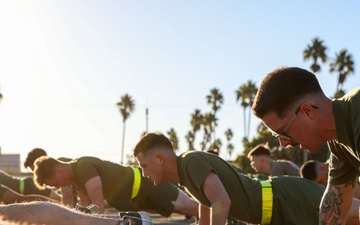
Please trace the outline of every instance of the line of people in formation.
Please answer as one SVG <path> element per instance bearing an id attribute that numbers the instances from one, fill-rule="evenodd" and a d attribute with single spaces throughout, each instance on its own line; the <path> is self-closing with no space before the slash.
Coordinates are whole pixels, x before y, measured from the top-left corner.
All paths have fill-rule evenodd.
<path id="1" fill-rule="evenodd" d="M 326 97 L 322 91 L 314 74 L 301 68 L 291 67 L 282 67 L 268 74 L 261 84 L 252 107 L 254 113 L 267 126 L 283 147 L 300 145 L 301 149 L 315 152 L 327 141 L 330 151 L 330 160 L 326 163 L 310 161 L 299 167 L 292 162 L 284 160 L 272 160 L 269 150 L 265 145 L 256 146 L 248 155 L 252 166 L 256 172 L 269 175 L 267 180 L 254 179 L 244 174 L 215 154 L 197 151 L 188 151 L 178 155 L 174 152 L 172 144 L 166 136 L 157 132 L 145 134 L 136 144 L 133 151 L 139 166 L 124 166 L 92 157 L 82 157 L 68 161 L 49 157 L 44 154 L 35 157 L 35 150 L 29 153 L 26 163 L 34 172 L 33 185 L 46 192 L 46 197 L 39 197 L 40 193 L 25 192 L 37 200 L 51 199 L 56 203 L 60 197 L 45 187 L 68 188 L 62 191 L 62 204 L 73 207 L 78 199 L 84 207 L 96 203 L 101 214 L 108 205 L 120 211 L 137 211 L 141 210 L 158 213 L 166 217 L 174 212 L 190 216 L 197 216 L 200 224 L 225 224 L 230 220 L 236 220 L 251 224 L 359 224 L 359 187 L 358 180 L 360 164 L 359 156 L 360 124 L 360 88 L 355 89 L 340 99 L 332 100 Z M 116 220 L 84 214 L 79 214 L 55 203 L 45 202 L 0 206 L 0 214 L 9 219 L 21 220 L 36 224 L 46 220 L 46 216 L 31 216 L 34 210 L 41 210 L 50 214 L 56 212 L 62 218 L 72 220 L 74 224 L 88 224 L 97 219 L 108 224 L 116 224 Z M 2 186 L 6 190 L 0 192 L 2 199 L 7 198 L 8 187 Z"/>
<path id="2" fill-rule="evenodd" d="M 151 149 L 155 146 L 141 146 L 143 142 L 148 142 L 147 138 L 155 139 L 156 146 L 163 146 L 158 152 L 158 160 L 165 162 L 167 158 L 162 159 L 162 154 L 169 155 L 174 151 L 166 152 L 166 147 L 171 149 L 171 143 L 165 143 L 169 140 L 160 133 L 150 133 L 139 142 L 140 146 L 134 149 L 137 158 L 140 154 L 139 167 L 133 166 L 125 166 L 96 158 L 87 156 L 75 159 L 63 158 L 56 159 L 49 157 L 43 149 L 36 148 L 29 152 L 24 165 L 34 171 L 34 177 L 16 178 L 0 170 L 0 198 L 6 204 L 25 201 L 49 201 L 62 204 L 70 208 L 75 207 L 78 202 L 85 207 L 95 203 L 99 208 L 99 213 L 103 213 L 105 208 L 109 206 L 121 211 L 143 211 L 156 212 L 167 218 L 173 212 L 191 216 L 198 216 L 198 204 L 193 198 L 174 185 L 174 183 L 181 183 L 181 176 L 186 176 L 178 171 L 178 180 L 169 179 L 158 183 L 155 177 L 147 178 L 148 174 L 144 172 L 142 168 L 146 171 L 153 161 L 148 162 L 143 160 L 148 153 L 143 153 L 142 149 Z M 244 192 L 234 196 L 228 194 L 230 199 L 247 199 L 247 201 L 240 201 L 238 207 L 234 201 L 235 212 L 228 211 L 227 220 L 239 224 L 243 221 L 255 224 L 282 224 L 309 221 L 305 224 L 316 224 L 321 196 L 327 183 L 328 175 L 328 164 L 311 160 L 303 164 L 301 168 L 291 161 L 287 160 L 272 160 L 270 150 L 267 145 L 258 145 L 248 153 L 252 168 L 259 174 L 263 175 L 254 180 L 240 173 L 234 174 L 240 178 L 242 189 L 238 184 L 232 187 L 233 191 Z M 210 150 L 206 153 L 191 151 L 182 155 L 193 155 L 194 159 L 184 163 L 189 171 L 192 166 L 195 171 L 203 168 L 197 162 L 197 157 L 205 161 L 211 162 L 216 159 L 216 167 L 212 168 L 216 174 L 223 174 L 218 169 L 225 173 L 238 170 L 218 157 L 218 151 Z M 270 194 L 282 193 L 278 198 L 272 199 L 271 215 L 266 222 L 266 209 L 262 208 L 265 204 L 264 200 L 265 190 L 269 189 L 263 181 L 270 178 L 272 185 Z M 353 215 L 349 220 L 357 221 L 356 208 L 360 204 L 354 198 Z M 304 212 L 300 212 L 295 208 L 291 208 L 292 203 L 298 207 L 304 205 Z M 203 179 L 200 172 L 194 179 L 199 182 Z M 187 157 L 178 156 L 175 165 L 180 166 L 180 159 Z M 357 187 L 356 198 L 360 197 L 360 189 Z M 300 176 L 315 182 L 309 182 L 298 177 Z M 33 221 L 38 222 L 39 218 L 33 218 Z M 229 181 L 219 179 L 225 184 Z M 58 189 L 61 195 L 56 191 L 50 187 Z M 194 195 L 196 200 L 202 199 Z M 201 215 L 209 215 L 201 211 Z M 38 202 L 35 208 L 40 207 Z M 184 187 L 189 187 L 184 183 Z M 23 218 L 27 220 L 32 218 Z"/>

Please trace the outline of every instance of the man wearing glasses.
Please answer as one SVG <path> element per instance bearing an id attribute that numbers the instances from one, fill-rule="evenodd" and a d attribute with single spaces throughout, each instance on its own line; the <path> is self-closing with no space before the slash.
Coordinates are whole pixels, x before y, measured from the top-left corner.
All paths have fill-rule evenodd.
<path id="1" fill-rule="evenodd" d="M 278 138 L 282 147 L 300 145 L 301 149 L 306 150 L 313 153 L 320 149 L 323 144 L 327 142 L 331 153 L 329 163 L 329 176 L 328 185 L 323 196 L 320 211 L 320 224 L 345 224 L 346 219 L 351 203 L 359 174 L 360 162 L 360 88 L 356 88 L 341 98 L 336 100 L 329 99 L 323 92 L 315 75 L 308 71 L 300 68 L 292 67 L 283 67 L 273 71 L 266 76 L 262 82 L 256 95 L 252 108 L 255 115 L 262 120 L 265 125 L 272 131 L 274 136 Z"/>

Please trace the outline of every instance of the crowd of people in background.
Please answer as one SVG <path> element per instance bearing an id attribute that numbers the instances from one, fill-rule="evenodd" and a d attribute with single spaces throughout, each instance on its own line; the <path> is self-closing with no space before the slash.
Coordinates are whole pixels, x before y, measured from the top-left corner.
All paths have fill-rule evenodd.
<path id="1" fill-rule="evenodd" d="M 140 211 L 155 212 L 168 218 L 173 212 L 196 218 L 198 224 L 231 224 L 235 222 L 254 224 L 359 224 L 360 190 L 359 180 L 360 154 L 360 88 L 355 89 L 340 99 L 332 100 L 325 96 L 314 74 L 304 69 L 293 67 L 283 67 L 270 72 L 262 82 L 255 98 L 252 108 L 254 113 L 267 127 L 278 140 L 282 147 L 299 145 L 302 150 L 314 153 L 325 143 L 329 145 L 330 157 L 326 162 L 310 160 L 300 165 L 285 159 L 273 159 L 269 146 L 265 143 L 256 146 L 246 154 L 255 173 L 250 175 L 219 157 L 219 149 L 211 149 L 206 152 L 190 150 L 178 155 L 174 151 L 172 144 L 166 136 L 158 132 L 147 133 L 134 145 L 133 154 L 139 166 L 121 165 L 95 157 L 83 156 L 75 159 L 63 158 L 56 159 L 49 157 L 44 149 L 36 148 L 29 152 L 24 164 L 25 168 L 30 168 L 34 173 L 32 177 L 18 178 L 0 170 L 0 199 L 5 205 L 0 206 L 0 214 L 6 218 L 35 223 L 46 223 L 47 215 L 29 216 L 33 210 L 56 213 L 74 224 L 88 224 L 95 221 L 99 224 L 118 224 L 116 218 L 94 216 L 83 213 L 92 213 L 89 207 L 93 205 L 97 207 L 96 214 L 102 214 L 108 206 L 120 211 Z M 12 204 L 31 201 L 35 203 Z M 22 211 L 22 216 L 15 213 Z M 72 207 L 79 211 L 71 211 Z"/>

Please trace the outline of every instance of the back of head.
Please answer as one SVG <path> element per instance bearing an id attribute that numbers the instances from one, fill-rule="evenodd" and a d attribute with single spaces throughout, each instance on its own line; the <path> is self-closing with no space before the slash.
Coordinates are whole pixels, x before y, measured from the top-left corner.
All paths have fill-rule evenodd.
<path id="1" fill-rule="evenodd" d="M 262 118 L 268 113 L 272 111 L 276 113 L 280 117 L 282 118 L 288 107 L 305 96 L 319 93 L 323 93 L 316 76 L 312 73 L 306 70 L 296 67 L 281 67 L 268 74 L 263 80 L 256 94 L 252 107 L 253 112 L 257 117 Z"/>
<path id="2" fill-rule="evenodd" d="M 27 167 L 31 167 L 33 166 L 36 159 L 42 156 L 46 156 L 47 155 L 46 151 L 40 148 L 35 148 L 31 150 L 28 154 L 26 159 L 24 163 L 24 167 L 27 168 Z"/>
<path id="3" fill-rule="evenodd" d="M 247 156 L 249 159 L 250 157 L 251 156 L 256 156 L 263 155 L 271 157 L 270 156 L 270 150 L 267 146 L 267 145 L 260 144 L 258 145 L 251 150 L 250 151 Z"/>
<path id="4" fill-rule="evenodd" d="M 308 179 L 314 181 L 317 177 L 316 167 L 317 165 L 316 161 L 312 160 L 310 160 L 306 162 L 300 167 L 300 176 L 303 178 Z"/>
<path id="5" fill-rule="evenodd" d="M 155 148 L 156 147 L 164 147 L 173 151 L 173 147 L 172 144 L 168 138 L 161 133 L 159 132 L 154 132 L 152 133 L 148 133 L 143 136 L 135 146 L 133 150 L 133 155 L 136 157 L 140 152 L 144 155 L 151 149 Z"/>
<path id="6" fill-rule="evenodd" d="M 44 189 L 45 187 L 45 185 L 44 180 L 49 179 L 50 179 L 54 176 L 55 172 L 55 168 L 56 166 L 59 162 L 55 159 L 51 158 L 47 156 L 40 156 L 34 163 L 34 182 L 36 186 L 40 189 Z"/>

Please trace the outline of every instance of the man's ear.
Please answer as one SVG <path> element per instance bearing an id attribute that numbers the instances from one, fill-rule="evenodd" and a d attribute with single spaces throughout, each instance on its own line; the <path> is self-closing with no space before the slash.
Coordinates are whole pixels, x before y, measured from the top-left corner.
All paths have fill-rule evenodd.
<path id="1" fill-rule="evenodd" d="M 156 156 L 156 160 L 159 164 L 163 164 L 164 162 L 164 156 L 161 152 L 157 152 L 155 158 Z"/>

